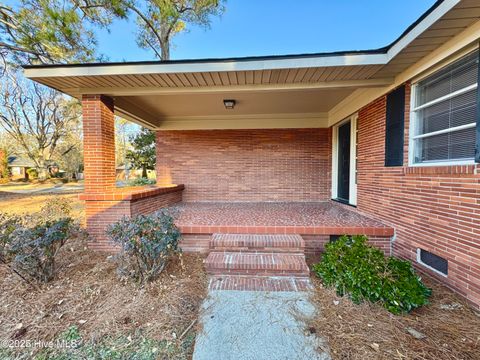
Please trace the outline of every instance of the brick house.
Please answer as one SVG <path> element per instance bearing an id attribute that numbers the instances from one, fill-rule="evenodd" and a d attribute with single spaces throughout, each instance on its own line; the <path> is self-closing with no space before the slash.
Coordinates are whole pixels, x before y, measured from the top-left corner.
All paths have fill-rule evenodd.
<path id="1" fill-rule="evenodd" d="M 27 77 L 80 99 L 83 105 L 85 172 L 85 192 L 87 227 L 93 238 L 91 246 L 100 250 L 113 250 L 104 233 L 105 226 L 122 216 L 147 213 L 164 206 L 177 206 L 177 223 L 184 234 L 183 245 L 185 250 L 210 252 L 211 274 L 220 274 L 227 269 L 224 263 L 240 261 L 244 267 L 230 268 L 231 275 L 255 272 L 267 260 L 260 254 L 233 252 L 232 247 L 248 244 L 271 250 L 277 255 L 277 270 L 304 276 L 305 268 L 295 255 L 321 251 L 323 244 L 339 234 L 365 234 L 387 253 L 408 259 L 419 269 L 440 280 L 480 308 L 480 128 L 478 83 L 479 71 L 480 3 L 476 0 L 443 0 L 436 3 L 389 46 L 376 50 L 266 57 L 40 66 L 24 66 Z M 157 131 L 157 186 L 141 189 L 115 188 L 114 113 Z M 285 256 L 282 250 L 296 248 Z"/>

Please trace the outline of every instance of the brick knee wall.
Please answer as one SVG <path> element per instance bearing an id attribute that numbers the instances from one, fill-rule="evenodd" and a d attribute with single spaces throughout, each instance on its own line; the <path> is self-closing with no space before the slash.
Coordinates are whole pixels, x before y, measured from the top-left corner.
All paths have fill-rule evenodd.
<path id="1" fill-rule="evenodd" d="M 404 167 L 384 167 L 385 141 L 385 121 L 386 97 L 381 97 L 360 110 L 358 120 L 358 164 L 358 210 L 371 216 L 377 217 L 395 228 L 396 236 L 393 247 L 394 255 L 410 260 L 418 268 L 436 277 L 480 308 L 480 165 L 425 167 L 408 167 L 409 89 L 407 85 L 405 116 L 405 128 Z M 439 276 L 416 262 L 417 247 L 427 250 L 448 260 L 449 272 L 447 277 Z"/>
<path id="2" fill-rule="evenodd" d="M 171 191 L 137 199 L 125 200 L 100 200 L 99 197 L 107 195 L 99 195 L 98 199 L 90 200 L 88 194 L 82 195 L 86 198 L 85 202 L 86 224 L 90 239 L 88 246 L 93 249 L 101 251 L 107 251 L 114 252 L 118 251 L 118 247 L 109 240 L 106 235 L 106 231 L 109 225 L 116 222 L 125 216 L 130 217 L 136 216 L 142 214 L 147 214 L 182 201 L 182 193 L 183 187 Z"/>
<path id="3" fill-rule="evenodd" d="M 331 129 L 257 129 L 255 130 L 215 130 L 193 131 L 157 131 L 157 178 L 159 185 L 167 185 L 173 183 L 185 184 L 184 201 L 322 201 L 330 198 L 331 160 Z"/>

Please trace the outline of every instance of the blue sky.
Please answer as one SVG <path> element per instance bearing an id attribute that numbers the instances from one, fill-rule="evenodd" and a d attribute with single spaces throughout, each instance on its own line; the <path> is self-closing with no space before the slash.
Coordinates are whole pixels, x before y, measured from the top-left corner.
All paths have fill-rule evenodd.
<path id="1" fill-rule="evenodd" d="M 174 37 L 171 53 L 171 59 L 203 58 L 306 53 L 345 50 L 371 49 L 385 46 L 397 38 L 400 34 L 435 2 L 434 0 L 292 0 L 227 0 L 226 11 L 221 18 L 213 18 L 211 28 L 206 30 L 198 27 L 190 27 L 190 31 Z M 133 61 L 154 59 L 153 53 L 138 48 L 135 42 L 135 22 L 117 21 L 112 25 L 110 33 L 103 31 L 98 33 L 99 51 L 107 55 L 110 61 Z"/>

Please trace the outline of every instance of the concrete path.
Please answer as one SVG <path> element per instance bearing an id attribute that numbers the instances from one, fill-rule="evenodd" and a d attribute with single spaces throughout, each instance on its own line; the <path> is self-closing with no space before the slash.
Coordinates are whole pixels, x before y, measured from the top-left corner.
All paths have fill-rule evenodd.
<path id="1" fill-rule="evenodd" d="M 11 183 L 4 185 L 0 185 L 0 192 L 19 194 L 41 194 L 58 193 L 81 192 L 85 189 L 83 183 L 54 184 L 49 183 L 47 184 L 29 184 L 31 183 L 19 184 Z"/>
<path id="2" fill-rule="evenodd" d="M 306 327 L 305 320 L 314 314 L 315 308 L 308 300 L 308 292 L 283 292 L 210 290 L 209 296 L 204 302 L 200 320 L 201 329 L 197 337 L 193 356 L 193 360 L 234 360 L 293 360 L 330 359 L 329 355 L 324 351 L 326 347 L 324 341 L 309 333 Z"/>

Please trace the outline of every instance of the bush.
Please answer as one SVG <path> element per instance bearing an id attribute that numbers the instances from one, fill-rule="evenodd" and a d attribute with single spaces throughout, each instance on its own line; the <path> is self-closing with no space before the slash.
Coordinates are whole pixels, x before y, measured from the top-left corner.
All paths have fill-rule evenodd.
<path id="1" fill-rule="evenodd" d="M 178 242 L 181 235 L 178 229 L 175 225 L 172 217 L 167 210 L 161 210 L 150 215 L 140 215 L 133 218 L 124 218 L 118 222 L 110 226 L 107 231 L 109 238 L 121 246 L 121 252 L 117 257 L 120 275 L 129 277 L 140 283 L 153 280 L 164 270 L 171 256 L 179 251 Z"/>
<path id="2" fill-rule="evenodd" d="M 127 186 L 139 186 L 152 185 L 156 184 L 156 180 L 155 179 L 139 178 L 135 178 L 137 179 L 132 179 L 127 181 Z"/>
<path id="3" fill-rule="evenodd" d="M 334 287 L 340 296 L 347 294 L 356 303 L 366 300 L 373 302 L 381 302 L 386 309 L 395 314 L 410 311 L 428 303 L 428 298 L 431 294 L 431 289 L 427 288 L 416 274 L 410 263 L 393 257 L 386 258 L 380 250 L 366 244 L 367 240 L 366 236 L 354 236 L 350 238 L 343 235 L 338 241 L 327 243 L 321 262 L 313 266 L 313 270 L 322 280 L 326 287 Z"/>
<path id="4" fill-rule="evenodd" d="M 67 217 L 70 217 L 72 210 L 71 204 L 68 200 L 63 198 L 54 197 L 48 199 L 47 203 L 42 206 L 40 212 L 36 214 L 42 221 L 52 221 Z"/>
<path id="5" fill-rule="evenodd" d="M 38 178 L 38 173 L 37 169 L 33 168 L 28 168 L 26 171 L 30 180 L 34 180 Z"/>
<path id="6" fill-rule="evenodd" d="M 21 222 L 21 218 L 17 216 L 4 213 L 0 213 L 0 258 L 7 260 L 8 256 L 10 240 L 10 236 L 12 233 L 18 226 Z"/>
<path id="7" fill-rule="evenodd" d="M 23 275 L 40 282 L 47 282 L 53 279 L 55 272 L 55 257 L 59 249 L 64 245 L 72 230 L 72 218 L 64 218 L 53 221 L 47 221 L 42 224 L 38 224 L 31 227 L 26 227 L 22 226 L 15 229 L 9 236 L 10 253 L 14 255 L 13 264 L 14 269 Z"/>

